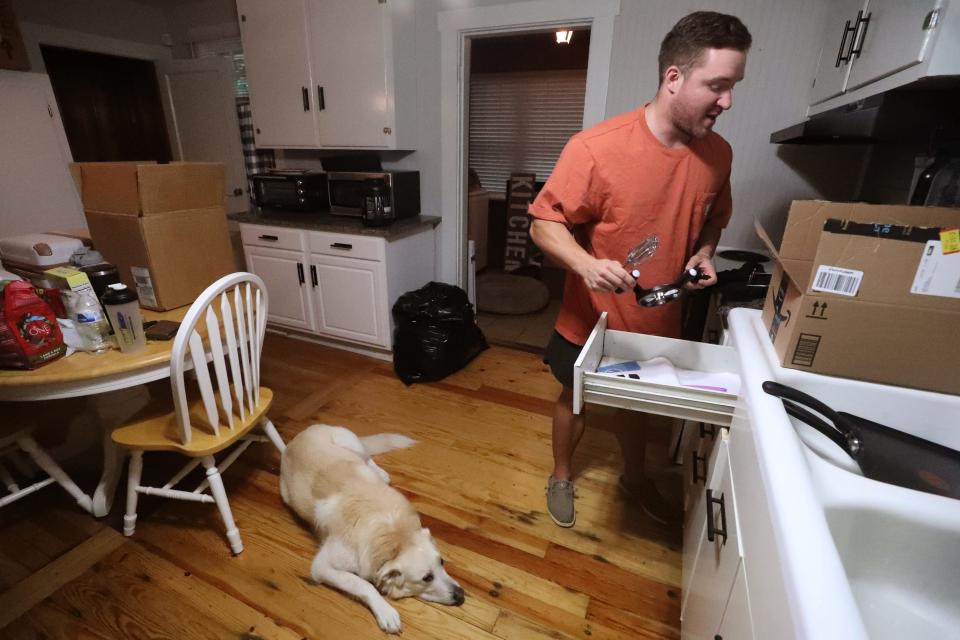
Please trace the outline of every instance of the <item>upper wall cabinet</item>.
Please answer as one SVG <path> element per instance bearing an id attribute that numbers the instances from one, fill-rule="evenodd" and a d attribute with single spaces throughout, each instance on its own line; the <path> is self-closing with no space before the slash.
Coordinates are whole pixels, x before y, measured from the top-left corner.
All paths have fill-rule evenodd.
<path id="1" fill-rule="evenodd" d="M 278 148 L 385 149 L 415 149 L 416 113 L 415 18 L 413 0 L 278 0 L 268 3 L 251 0 L 237 0 L 257 146 Z"/>
<path id="2" fill-rule="evenodd" d="M 839 106 L 839 96 L 846 95 L 852 100 L 890 89 L 926 76 L 960 73 L 960 63 L 955 58 L 956 49 L 957 19 L 946 11 L 945 0 L 838 0 L 829 8 L 819 66 L 811 93 L 811 106 L 831 101 L 824 108 Z M 812 107 L 812 112 L 824 109 Z"/>

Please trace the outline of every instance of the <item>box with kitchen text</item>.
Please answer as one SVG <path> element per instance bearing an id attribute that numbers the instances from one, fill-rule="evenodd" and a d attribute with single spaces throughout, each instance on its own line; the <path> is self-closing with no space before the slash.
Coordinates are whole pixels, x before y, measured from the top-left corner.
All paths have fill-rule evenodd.
<path id="1" fill-rule="evenodd" d="M 117 266 L 122 282 L 137 289 L 141 306 L 157 310 L 166 310 L 190 304 L 207 286 L 219 278 L 236 270 L 224 208 L 224 164 L 181 162 L 165 164 L 121 162 L 117 163 L 77 163 L 72 168 L 79 188 L 92 241 L 107 261 Z"/>
<path id="2" fill-rule="evenodd" d="M 960 209 L 814 201 L 796 201 L 792 203 L 779 252 L 758 223 L 755 229 L 777 261 L 763 309 L 763 321 L 783 367 L 960 395 L 960 343 L 955 336 L 960 327 Z"/>

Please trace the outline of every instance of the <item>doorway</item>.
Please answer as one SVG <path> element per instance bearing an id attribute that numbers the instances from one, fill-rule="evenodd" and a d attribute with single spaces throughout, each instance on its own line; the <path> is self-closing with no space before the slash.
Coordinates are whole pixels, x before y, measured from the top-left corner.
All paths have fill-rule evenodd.
<path id="1" fill-rule="evenodd" d="M 527 202 L 533 199 L 548 178 L 567 140 L 582 129 L 590 43 L 590 27 L 478 36 L 468 39 L 470 54 L 467 78 L 467 154 L 468 180 L 467 234 L 474 251 L 473 264 L 476 271 L 476 301 L 478 322 L 490 343 L 541 352 L 549 339 L 560 307 L 565 271 L 544 257 L 528 236 Z M 511 185 L 529 185 L 529 189 L 511 189 Z M 518 182 L 518 175 L 528 176 Z"/>
<path id="2" fill-rule="evenodd" d="M 171 154 L 154 64 L 149 61 L 46 45 L 41 45 L 41 51 L 57 102 L 74 161 L 79 162 L 147 160 L 170 162 Z"/>

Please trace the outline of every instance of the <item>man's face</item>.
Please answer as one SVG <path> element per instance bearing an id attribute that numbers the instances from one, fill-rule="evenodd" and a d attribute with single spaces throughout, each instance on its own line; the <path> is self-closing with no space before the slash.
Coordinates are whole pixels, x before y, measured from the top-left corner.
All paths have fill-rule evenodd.
<path id="1" fill-rule="evenodd" d="M 674 127 L 694 138 L 702 138 L 710 132 L 720 114 L 732 106 L 732 90 L 735 84 L 743 79 L 746 59 L 746 53 L 731 49 L 707 49 L 685 74 L 675 67 L 668 69 L 665 79 L 671 90 L 670 114 Z"/>

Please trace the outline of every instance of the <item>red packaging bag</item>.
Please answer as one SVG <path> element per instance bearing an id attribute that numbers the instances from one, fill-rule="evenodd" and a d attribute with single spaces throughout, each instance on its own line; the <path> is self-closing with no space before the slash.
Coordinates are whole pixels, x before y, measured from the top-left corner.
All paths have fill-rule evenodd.
<path id="1" fill-rule="evenodd" d="M 0 282 L 0 368 L 34 369 L 65 355 L 66 349 L 60 329 L 53 311 L 50 306 L 37 295 L 32 285 L 24 281 Z"/>

